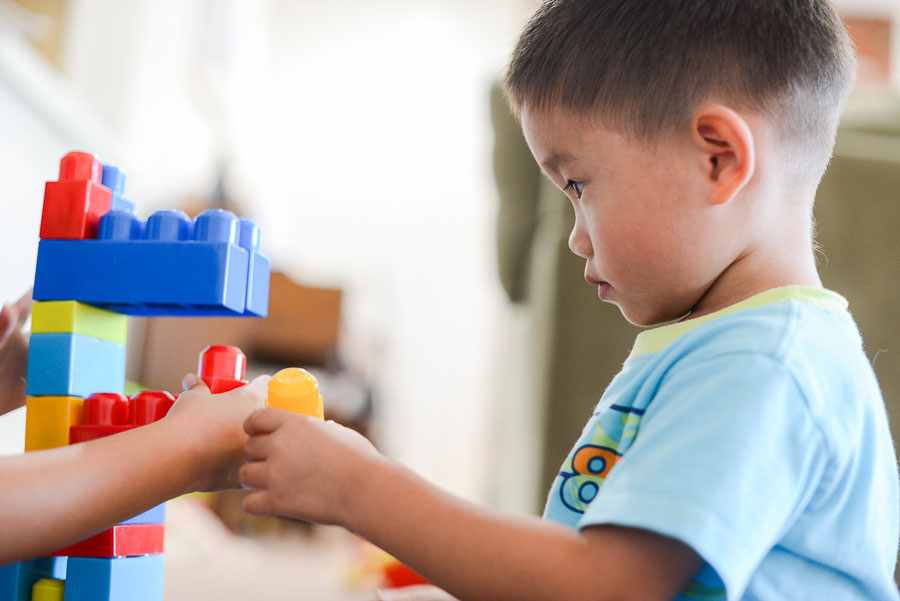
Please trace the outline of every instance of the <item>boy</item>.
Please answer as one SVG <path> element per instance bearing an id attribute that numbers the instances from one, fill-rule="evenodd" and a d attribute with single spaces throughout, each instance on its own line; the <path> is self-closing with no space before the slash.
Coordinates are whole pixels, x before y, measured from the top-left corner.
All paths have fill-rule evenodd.
<path id="1" fill-rule="evenodd" d="M 343 525 L 376 543 L 449 592 L 463 599 L 667 600 L 672 599 L 899 599 L 893 576 L 898 540 L 898 483 L 896 462 L 880 393 L 843 297 L 822 289 L 813 257 L 811 205 L 832 149 L 838 117 L 853 80 L 854 60 L 847 34 L 827 0 L 770 1 L 632 0 L 549 0 L 538 10 L 518 42 L 506 80 L 511 106 L 520 117 L 529 147 L 549 178 L 566 192 L 577 216 L 569 247 L 585 261 L 585 278 L 632 323 L 658 327 L 640 334 L 621 372 L 609 386 L 551 489 L 543 521 L 503 517 L 447 496 L 380 455 L 365 440 L 336 425 L 265 409 L 246 421 L 248 464 L 240 470 L 241 483 L 257 491 L 245 499 L 245 510 Z"/>
<path id="2" fill-rule="evenodd" d="M 179 495 L 198 490 L 217 490 L 236 486 L 236 470 L 243 461 L 244 434 L 240 425 L 252 410 L 263 406 L 268 378 L 260 376 L 247 385 L 224 394 L 212 395 L 196 375 L 189 374 L 183 383 L 189 391 L 181 395 L 166 417 L 152 424 L 106 438 L 66 447 L 0 458 L 0 565 L 40 556 L 66 546 Z M 31 293 L 0 311 L 0 414 L 25 403 L 24 382 L 27 359 L 27 336 L 21 331 L 31 307 Z"/>

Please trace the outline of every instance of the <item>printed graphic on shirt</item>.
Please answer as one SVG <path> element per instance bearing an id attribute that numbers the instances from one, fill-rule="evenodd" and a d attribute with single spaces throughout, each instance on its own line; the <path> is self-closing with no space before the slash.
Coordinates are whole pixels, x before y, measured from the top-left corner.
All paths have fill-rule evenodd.
<path id="1" fill-rule="evenodd" d="M 596 497 L 604 480 L 616 464 L 632 445 L 637 435 L 645 410 L 616 404 L 611 404 L 597 409 L 565 463 L 551 491 L 545 517 L 575 527 L 589 505 Z M 707 564 L 673 601 L 725 601 L 726 593 L 716 573 Z"/>
<path id="2" fill-rule="evenodd" d="M 687 585 L 687 586 L 674 601 L 726 601 L 726 590 L 722 585 L 707 586 L 694 581 Z"/>
<path id="3" fill-rule="evenodd" d="M 575 513 L 575 520 L 585 511 L 587 506 L 596 496 L 602 483 L 616 463 L 633 441 L 638 429 L 644 410 L 616 405 L 611 405 L 595 413 L 577 445 L 565 463 L 555 484 L 558 489 L 559 499 L 564 507 Z"/>

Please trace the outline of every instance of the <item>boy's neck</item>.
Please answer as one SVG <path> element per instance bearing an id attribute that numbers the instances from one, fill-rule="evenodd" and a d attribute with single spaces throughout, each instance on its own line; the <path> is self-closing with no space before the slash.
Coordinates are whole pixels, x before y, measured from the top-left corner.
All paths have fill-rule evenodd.
<path id="1" fill-rule="evenodd" d="M 743 300 L 770 289 L 792 285 L 809 286 L 821 289 L 822 283 L 817 270 L 812 239 L 812 222 L 810 218 L 795 219 L 785 216 L 775 227 L 766 228 L 758 240 L 747 248 L 718 276 L 684 319 L 690 319 L 718 311 Z"/>

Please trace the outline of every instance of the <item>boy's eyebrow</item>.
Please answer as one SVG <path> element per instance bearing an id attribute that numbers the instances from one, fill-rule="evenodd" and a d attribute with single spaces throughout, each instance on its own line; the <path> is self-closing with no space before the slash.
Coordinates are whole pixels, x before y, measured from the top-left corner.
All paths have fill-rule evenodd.
<path id="1" fill-rule="evenodd" d="M 553 152 L 543 161 L 541 163 L 542 168 L 546 171 L 551 171 L 555 173 L 559 173 L 560 166 L 574 161 L 575 157 L 569 153 L 563 152 Z"/>

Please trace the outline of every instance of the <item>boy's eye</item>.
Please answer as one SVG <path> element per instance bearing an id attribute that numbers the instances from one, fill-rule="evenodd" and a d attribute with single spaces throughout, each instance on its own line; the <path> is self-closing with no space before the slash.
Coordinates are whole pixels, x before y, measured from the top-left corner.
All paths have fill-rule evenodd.
<path id="1" fill-rule="evenodd" d="M 565 192 L 570 189 L 574 192 L 577 198 L 581 198 L 583 191 L 584 187 L 584 183 L 579 181 L 573 180 L 568 180 L 567 184 L 563 190 Z"/>

